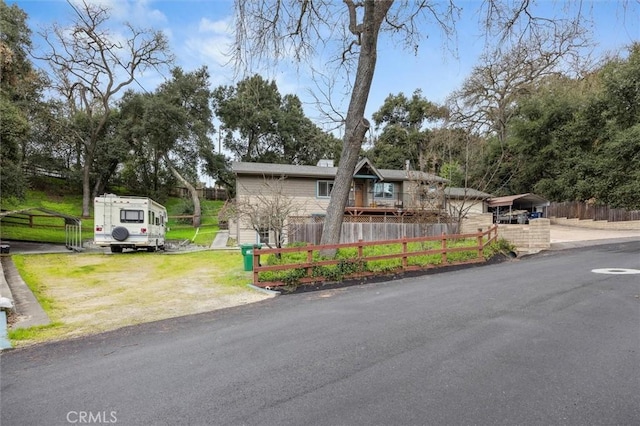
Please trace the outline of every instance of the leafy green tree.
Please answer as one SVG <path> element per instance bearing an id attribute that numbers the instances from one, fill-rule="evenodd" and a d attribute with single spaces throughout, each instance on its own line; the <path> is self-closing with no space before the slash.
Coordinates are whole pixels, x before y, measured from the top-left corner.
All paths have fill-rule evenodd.
<path id="1" fill-rule="evenodd" d="M 449 185 L 453 187 L 465 187 L 465 180 L 464 171 L 462 167 L 458 161 L 453 161 L 451 162 L 447 162 L 442 165 L 439 175 L 444 178 L 449 180 Z"/>
<path id="2" fill-rule="evenodd" d="M 383 168 L 400 169 L 404 167 L 407 160 L 417 169 L 435 171 L 438 160 L 428 152 L 431 139 L 431 130 L 424 127 L 428 123 L 432 123 L 447 116 L 446 108 L 433 103 L 424 98 L 420 89 L 417 89 L 409 99 L 402 93 L 387 96 L 382 106 L 372 116 L 377 129 L 382 127 L 382 132 L 375 142 L 369 155 L 376 165 Z"/>
<path id="3" fill-rule="evenodd" d="M 211 137 L 213 131 L 211 101 L 212 94 L 209 88 L 209 74 L 206 66 L 192 72 L 184 72 L 180 67 L 172 69 L 172 79 L 164 83 L 152 94 L 129 94 L 123 99 L 122 106 L 123 125 L 121 129 L 121 137 L 129 142 L 136 155 L 130 159 L 130 163 L 126 167 L 128 178 L 135 175 L 136 168 L 140 168 L 142 177 L 157 191 L 161 188 L 161 180 L 166 180 L 166 170 L 189 191 L 194 210 L 193 227 L 200 227 L 201 209 L 196 187 L 201 159 L 215 150 Z"/>
<path id="4" fill-rule="evenodd" d="M 229 149 L 237 159 L 242 161 L 295 164 L 316 164 L 320 158 L 336 158 L 339 147 L 339 141 L 324 132 L 305 116 L 301 102 L 296 95 L 281 95 L 274 80 L 270 82 L 257 75 L 241 80 L 236 86 L 221 86 L 214 91 L 214 106 L 216 114 L 222 122 L 225 148 Z"/>
<path id="5" fill-rule="evenodd" d="M 511 136 L 507 143 L 507 151 L 510 155 L 501 178 L 509 192 L 537 192 L 554 201 L 589 200 L 615 207 L 638 208 L 640 204 L 640 141 L 640 108 L 636 107 L 640 100 L 640 96 L 635 88 L 640 87 L 640 49 L 635 45 L 629 49 L 628 57 L 611 59 L 599 70 L 581 79 L 562 77 L 549 78 L 537 91 L 519 103 L 518 116 L 510 126 Z"/>
<path id="6" fill-rule="evenodd" d="M 602 82 L 602 92 L 595 103 L 597 109 L 602 111 L 604 123 L 595 128 L 602 130 L 600 137 L 594 141 L 594 169 L 598 180 L 594 197 L 596 201 L 616 207 L 640 209 L 640 41 L 629 46 L 627 58 L 614 58 L 604 66 L 600 74 Z"/>
<path id="7" fill-rule="evenodd" d="M 16 4 L 8 6 L 4 1 L 0 1 L 0 162 L 0 194 L 4 197 L 23 197 L 26 187 L 26 182 L 22 168 L 26 147 L 30 139 L 31 129 L 30 121 L 40 102 L 42 88 L 44 84 L 44 78 L 34 70 L 31 62 L 28 58 L 28 53 L 31 48 L 31 32 L 26 23 L 27 15 Z"/>

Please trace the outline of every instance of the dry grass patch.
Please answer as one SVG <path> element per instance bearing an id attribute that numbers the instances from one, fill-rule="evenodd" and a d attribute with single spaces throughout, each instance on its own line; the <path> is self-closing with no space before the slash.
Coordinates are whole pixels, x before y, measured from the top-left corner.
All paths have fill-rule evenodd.
<path id="1" fill-rule="evenodd" d="M 129 325 L 202 312 L 254 302 L 270 297 L 264 293 L 250 289 L 247 285 L 251 280 L 251 274 L 243 271 L 242 258 L 238 252 L 201 251 L 193 253 L 165 254 L 134 252 L 115 255 L 107 254 L 70 254 L 22 255 L 14 256 L 14 261 L 22 276 L 41 302 L 54 325 L 49 327 L 39 328 L 30 333 L 9 333 L 16 346 L 47 340 L 67 338 L 110 330 Z"/>

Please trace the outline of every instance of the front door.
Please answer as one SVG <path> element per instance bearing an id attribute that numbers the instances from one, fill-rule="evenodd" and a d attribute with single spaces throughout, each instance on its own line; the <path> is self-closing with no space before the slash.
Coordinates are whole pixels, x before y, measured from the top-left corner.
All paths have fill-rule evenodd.
<path id="1" fill-rule="evenodd" d="M 355 191 L 355 207 L 362 207 L 363 205 L 363 198 L 364 192 L 362 183 L 356 183 L 354 193 Z"/>

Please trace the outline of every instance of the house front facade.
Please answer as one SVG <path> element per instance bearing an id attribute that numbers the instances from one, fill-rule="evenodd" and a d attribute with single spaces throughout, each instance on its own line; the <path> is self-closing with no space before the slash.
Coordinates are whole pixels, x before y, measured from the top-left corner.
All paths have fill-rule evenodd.
<path id="1" fill-rule="evenodd" d="M 236 177 L 236 217 L 229 222 L 230 237 L 236 239 L 240 245 L 271 241 L 278 236 L 274 234 L 275 225 L 268 223 L 276 216 L 287 216 L 277 218 L 276 222 L 293 219 L 297 220 L 320 221 L 326 213 L 337 170 L 331 161 L 325 159 L 315 166 L 303 166 L 276 164 L 240 162 L 232 162 L 232 170 Z M 378 169 L 365 157 L 358 164 L 353 175 L 348 203 L 345 209 L 345 220 L 380 220 L 384 218 L 399 220 L 409 220 L 416 215 L 442 215 L 445 209 L 444 188 L 448 180 L 432 174 L 407 169 L 401 170 Z M 259 225 L 261 213 L 264 225 Z"/>

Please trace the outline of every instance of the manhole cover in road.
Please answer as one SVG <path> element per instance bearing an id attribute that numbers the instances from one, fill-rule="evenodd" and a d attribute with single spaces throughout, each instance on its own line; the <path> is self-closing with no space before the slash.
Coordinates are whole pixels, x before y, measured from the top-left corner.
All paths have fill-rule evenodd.
<path id="1" fill-rule="evenodd" d="M 616 268 L 602 268 L 600 269 L 594 269 L 590 272 L 596 273 L 603 274 L 640 274 L 640 270 L 636 269 Z"/>

